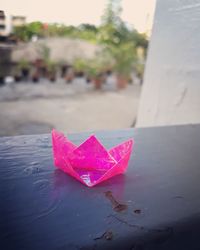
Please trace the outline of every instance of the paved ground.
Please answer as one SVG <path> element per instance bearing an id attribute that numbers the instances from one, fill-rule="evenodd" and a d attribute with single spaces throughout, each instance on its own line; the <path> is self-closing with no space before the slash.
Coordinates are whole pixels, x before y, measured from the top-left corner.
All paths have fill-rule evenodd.
<path id="1" fill-rule="evenodd" d="M 103 91 L 94 91 L 91 86 L 79 81 L 70 85 L 60 82 L 53 84 L 45 82 L 37 84 L 28 83 L 12 84 L 0 88 L 0 136 L 42 133 L 48 133 L 53 127 L 66 132 L 74 132 L 90 130 L 117 129 L 130 127 L 134 122 L 136 118 L 141 87 L 138 85 L 129 85 L 125 90 L 117 91 L 111 86 L 105 86 Z"/>

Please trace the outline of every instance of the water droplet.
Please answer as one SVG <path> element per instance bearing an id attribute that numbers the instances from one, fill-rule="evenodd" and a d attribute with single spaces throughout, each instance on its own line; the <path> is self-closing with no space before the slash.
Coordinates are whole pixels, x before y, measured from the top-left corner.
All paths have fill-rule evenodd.
<path id="1" fill-rule="evenodd" d="M 28 166 L 30 167 L 26 167 L 24 170 L 24 172 L 28 175 L 35 174 L 41 172 L 41 169 L 39 167 L 35 166 Z"/>

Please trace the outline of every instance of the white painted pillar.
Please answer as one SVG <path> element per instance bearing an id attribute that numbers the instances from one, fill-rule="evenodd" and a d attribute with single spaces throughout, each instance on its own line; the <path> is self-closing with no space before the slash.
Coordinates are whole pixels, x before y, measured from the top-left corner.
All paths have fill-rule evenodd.
<path id="1" fill-rule="evenodd" d="M 187 1 L 183 0 L 157 0 L 157 4 L 155 14 L 154 25 L 149 49 L 141 98 L 136 127 L 168 125 L 200 123 L 200 0 L 194 0 Z"/>

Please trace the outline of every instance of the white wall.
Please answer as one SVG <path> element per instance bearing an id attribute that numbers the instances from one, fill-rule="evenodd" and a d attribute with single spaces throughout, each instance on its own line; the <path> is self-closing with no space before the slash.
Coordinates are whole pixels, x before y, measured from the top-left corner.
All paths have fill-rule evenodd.
<path id="1" fill-rule="evenodd" d="M 141 98 L 137 122 L 137 127 L 181 124 L 196 123 L 200 123 L 200 0 L 194 0 L 187 1 L 181 0 L 157 0 L 157 3 L 153 30 L 149 49 Z"/>

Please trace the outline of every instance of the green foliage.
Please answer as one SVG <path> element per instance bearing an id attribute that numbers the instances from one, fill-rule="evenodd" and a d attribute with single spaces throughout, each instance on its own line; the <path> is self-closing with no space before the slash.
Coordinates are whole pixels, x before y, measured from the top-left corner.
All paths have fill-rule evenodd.
<path id="1" fill-rule="evenodd" d="M 87 67 L 86 60 L 85 60 L 81 58 L 76 58 L 73 63 L 73 66 L 76 72 L 84 72 L 85 71 Z"/>
<path id="2" fill-rule="evenodd" d="M 129 77 L 134 65 L 137 61 L 136 51 L 135 46 L 133 42 L 129 42 L 121 44 L 117 47 L 115 47 L 111 48 L 110 52 L 113 56 L 115 62 L 114 63 L 114 70 L 120 75 L 125 77 Z"/>
<path id="3" fill-rule="evenodd" d="M 131 72 L 133 69 L 133 65 L 137 62 L 137 58 L 136 47 L 139 43 L 135 43 L 133 38 L 134 36 L 137 38 L 138 33 L 133 29 L 128 28 L 126 24 L 122 20 L 120 17 L 121 10 L 119 6 L 119 2 L 117 2 L 113 0 L 109 0 L 108 3 L 107 8 L 102 18 L 102 24 L 99 30 L 98 38 L 100 43 L 104 45 L 105 51 L 109 54 L 112 59 L 113 57 L 114 65 L 114 70 L 120 75 L 124 77 L 129 77 Z"/>
<path id="4" fill-rule="evenodd" d="M 117 45 L 120 43 L 130 41 L 134 41 L 135 45 L 144 47 L 146 50 L 148 42 L 144 34 L 139 34 L 136 30 L 128 28 L 126 24 L 122 20 L 120 17 L 121 9 L 119 0 L 108 0 L 108 3 L 102 16 L 102 23 L 100 27 L 96 27 L 95 25 L 87 24 L 82 24 L 77 27 L 71 25 L 67 26 L 63 24 L 53 23 L 46 26 L 42 23 L 38 21 L 36 22 L 32 22 L 28 24 L 14 28 L 14 33 L 20 40 L 24 41 L 28 41 L 35 35 L 39 37 L 52 37 L 59 36 L 61 37 L 66 36 L 74 38 L 78 38 L 88 40 L 94 42 L 98 42 L 102 44 L 106 44 Z"/>
<path id="5" fill-rule="evenodd" d="M 98 78 L 99 78 L 101 74 L 104 70 L 105 65 L 103 65 L 102 61 L 97 57 L 95 57 L 95 58 L 87 60 L 86 61 L 86 72 L 87 76 L 93 79 Z"/>
<path id="6" fill-rule="evenodd" d="M 45 63 L 49 63 L 48 62 L 50 59 L 51 52 L 50 48 L 46 45 L 42 43 L 39 44 L 37 49 L 39 54 L 40 54 L 42 59 L 43 59 Z"/>
<path id="7" fill-rule="evenodd" d="M 26 69 L 24 68 L 29 69 L 30 68 L 30 64 L 27 60 L 23 58 L 23 59 L 20 60 L 18 66 L 19 69 Z"/>
<path id="8" fill-rule="evenodd" d="M 98 42 L 101 44 L 103 44 L 107 46 L 117 46 L 119 44 L 120 40 L 117 34 L 117 31 L 115 26 L 111 24 L 106 24 L 108 25 L 101 26 L 99 29 L 98 38 Z"/>
<path id="9" fill-rule="evenodd" d="M 39 37 L 67 37 L 81 39 L 100 44 L 103 50 L 99 56 L 93 60 L 87 61 L 89 65 L 88 72 L 92 75 L 97 75 L 100 70 L 101 72 L 103 65 L 105 69 L 107 68 L 114 68 L 119 74 L 128 75 L 134 66 L 139 75 L 143 74 L 144 62 L 148 45 L 147 37 L 143 34 L 138 33 L 135 29 L 130 27 L 121 19 L 120 15 L 122 11 L 120 4 L 121 0 L 109 0 L 101 19 L 101 25 L 98 27 L 87 23 L 79 25 L 78 27 L 72 26 L 67 26 L 63 24 L 49 24 L 45 27 L 41 22 L 34 22 L 15 28 L 14 33 L 21 41 L 29 41 L 33 35 L 37 35 Z M 50 49 L 44 45 L 40 45 L 39 52 L 42 56 L 43 60 L 47 63 L 50 59 Z M 82 59 L 76 59 L 73 66 L 79 71 L 84 71 L 86 66 Z M 144 53 L 139 57 L 136 52 L 139 47 L 143 48 Z"/>
<path id="10" fill-rule="evenodd" d="M 119 17 L 122 10 L 120 6 L 120 0 L 108 0 L 108 3 L 104 11 L 104 13 L 101 18 L 102 26 L 111 25 L 117 25 L 120 20 L 120 18 Z"/>
<path id="11" fill-rule="evenodd" d="M 55 74 L 57 69 L 57 65 L 56 62 L 49 60 L 46 62 L 48 72 L 54 74 Z"/>
<path id="12" fill-rule="evenodd" d="M 42 36 L 43 28 L 43 26 L 41 22 L 34 22 L 24 25 L 15 27 L 13 32 L 15 36 L 19 38 L 20 40 L 25 41 L 29 41 L 32 37 L 33 35 L 37 35 L 38 37 Z"/>
<path id="13" fill-rule="evenodd" d="M 134 68 L 138 76 L 138 77 L 142 78 L 144 73 L 144 64 L 142 63 L 138 63 L 134 65 Z"/>
<path id="14" fill-rule="evenodd" d="M 22 26 L 14 27 L 14 33 L 16 37 L 23 41 L 28 41 L 35 35 L 39 37 L 56 37 L 54 36 L 77 38 L 87 40 L 92 42 L 97 43 L 108 45 L 112 45 L 116 46 L 121 43 L 129 41 L 134 41 L 136 46 L 141 46 L 146 49 L 148 45 L 148 42 L 144 34 L 139 34 L 136 30 L 128 28 L 126 25 L 117 14 L 120 11 L 115 12 L 110 9 L 106 11 L 106 14 L 102 18 L 103 21 L 101 26 L 97 27 L 93 25 L 87 24 L 82 24 L 77 27 L 71 26 L 67 26 L 63 24 L 50 24 L 45 28 L 41 22 L 33 22 Z"/>
<path id="15" fill-rule="evenodd" d="M 24 41 L 28 41 L 29 39 L 27 31 L 27 29 L 26 25 L 21 26 L 15 27 L 13 32 L 16 37 L 20 40 Z"/>
<path id="16" fill-rule="evenodd" d="M 133 40 L 136 46 L 137 47 L 141 47 L 145 49 L 146 52 L 148 45 L 148 41 L 146 35 L 144 34 L 139 33 L 135 30 L 131 32 L 130 35 L 130 39 Z"/>
<path id="17" fill-rule="evenodd" d="M 89 24 L 85 23 L 84 23 L 80 25 L 79 24 L 78 28 L 81 32 L 81 30 L 84 31 L 90 31 L 96 33 L 98 32 L 98 28 L 94 25 Z"/>
<path id="18" fill-rule="evenodd" d="M 29 35 L 30 39 L 33 35 L 41 36 L 42 34 L 43 28 L 43 24 L 40 22 L 34 22 L 30 23 L 28 26 L 27 24 L 27 28 Z"/>
<path id="19" fill-rule="evenodd" d="M 125 22 L 124 23 L 120 17 L 121 8 L 114 6 L 115 0 L 109 0 L 108 3 L 107 9 L 104 14 L 102 20 L 102 24 L 99 30 L 98 37 L 100 43 L 104 45 L 105 49 L 110 56 L 114 61 L 114 66 L 113 68 L 116 73 L 124 78 L 129 78 L 132 70 L 135 69 L 138 75 L 138 76 L 142 77 L 144 70 L 144 63 L 147 49 L 148 45 L 148 41 L 145 34 L 141 34 L 137 32 L 134 28 L 128 27 Z M 138 54 L 139 48 L 144 52 L 142 53 Z"/>

